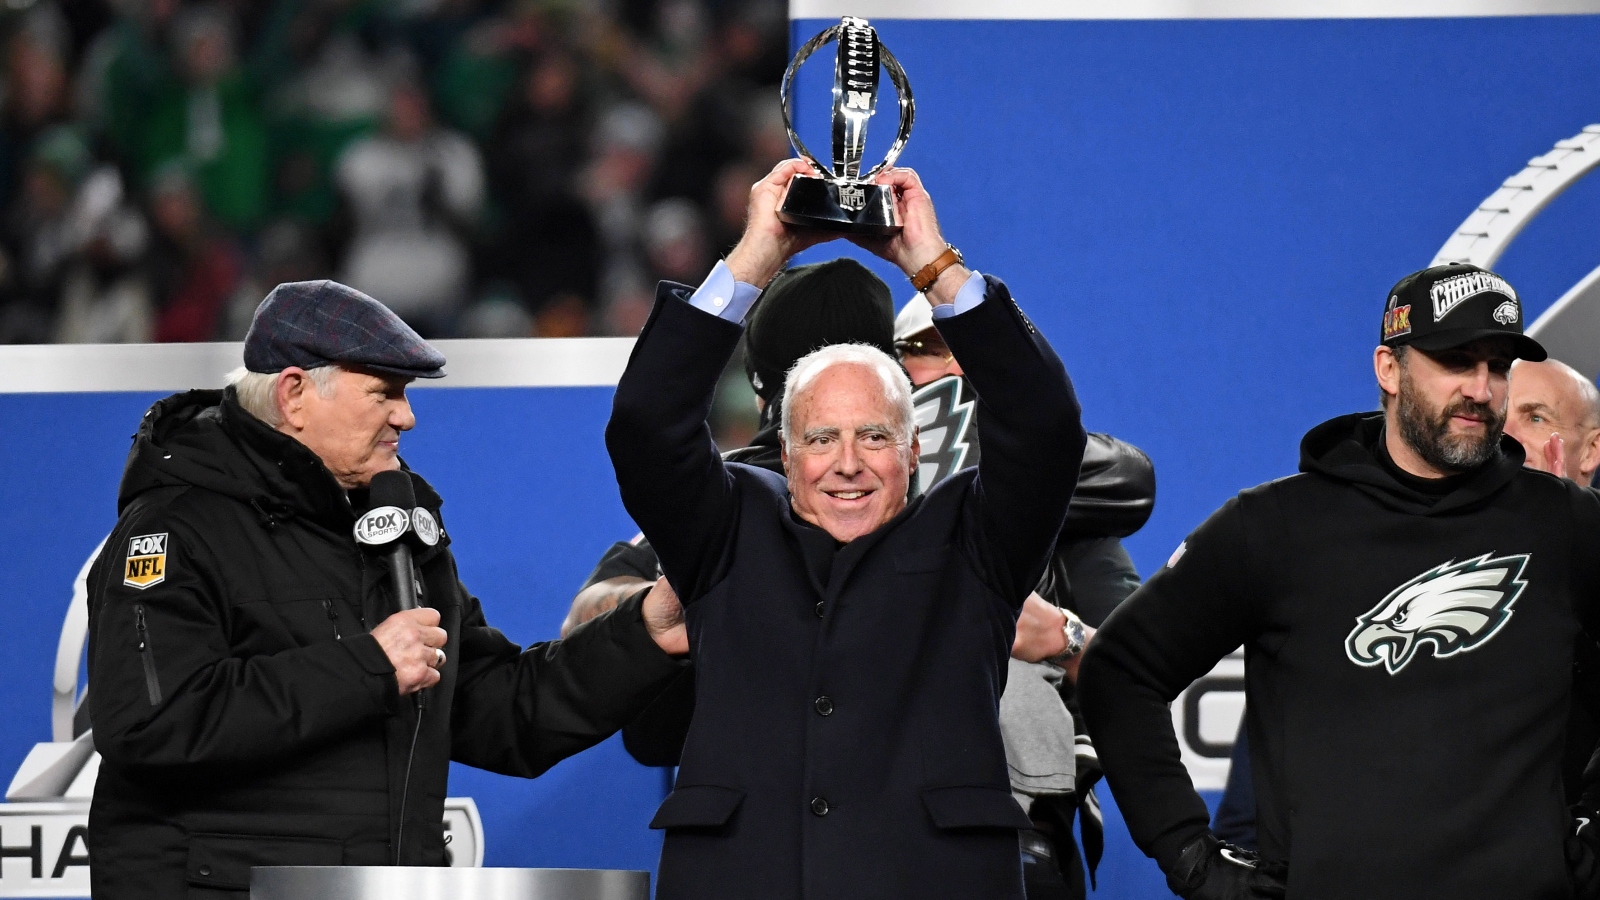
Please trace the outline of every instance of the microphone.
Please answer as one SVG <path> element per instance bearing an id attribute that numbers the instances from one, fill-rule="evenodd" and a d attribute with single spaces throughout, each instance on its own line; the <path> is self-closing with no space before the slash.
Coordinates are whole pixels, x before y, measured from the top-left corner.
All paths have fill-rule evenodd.
<path id="1" fill-rule="evenodd" d="M 399 608 L 403 611 L 418 608 L 416 579 L 407 535 L 422 530 L 413 527 L 414 512 L 426 514 L 426 510 L 417 510 L 414 490 L 409 474 L 398 469 L 376 473 L 370 484 L 371 508 L 356 521 L 353 535 L 358 543 L 379 549 L 386 556 L 395 586 Z M 437 525 L 433 523 L 433 538 L 437 541 Z"/>

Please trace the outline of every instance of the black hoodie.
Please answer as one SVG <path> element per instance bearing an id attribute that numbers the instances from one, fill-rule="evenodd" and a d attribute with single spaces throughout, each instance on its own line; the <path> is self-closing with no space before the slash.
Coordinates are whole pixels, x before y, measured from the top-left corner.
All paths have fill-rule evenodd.
<path id="1" fill-rule="evenodd" d="M 424 712 L 398 696 L 393 667 L 370 630 L 396 608 L 384 564 L 360 551 L 351 536 L 357 509 L 314 453 L 244 412 L 230 392 L 194 391 L 164 399 L 147 413 L 130 455 L 119 498 L 120 519 L 90 572 L 89 692 L 95 746 L 102 756 L 88 827 L 94 897 L 100 898 L 243 897 L 251 865 L 440 865 L 445 859 L 442 811 L 450 759 L 508 774 L 531 776 L 603 738 L 634 717 L 678 666 L 649 639 L 635 601 L 557 641 L 522 650 L 486 623 L 479 603 L 457 579 L 448 533 L 416 556 L 424 603 L 439 610 L 448 637 L 446 662 Z M 413 473 L 417 501 L 438 515 L 439 496 Z"/>
<path id="2" fill-rule="evenodd" d="M 1593 491 L 1524 467 L 1521 446 L 1505 437 L 1494 457 L 1442 495 L 1402 483 L 1381 456 L 1383 416 L 1365 413 L 1337 418 L 1313 429 L 1302 443 L 1301 474 L 1246 490 L 1210 517 L 1104 625 L 1084 661 L 1079 693 L 1110 784 L 1136 843 L 1167 870 L 1183 845 L 1207 828 L 1208 815 L 1181 761 L 1168 702 L 1241 643 L 1246 651 L 1247 714 L 1262 856 L 1289 863 L 1289 898 L 1485 899 L 1570 897 L 1562 840 L 1570 821 L 1563 802 L 1560 767 L 1575 635 L 1600 598 L 1600 499 Z"/>

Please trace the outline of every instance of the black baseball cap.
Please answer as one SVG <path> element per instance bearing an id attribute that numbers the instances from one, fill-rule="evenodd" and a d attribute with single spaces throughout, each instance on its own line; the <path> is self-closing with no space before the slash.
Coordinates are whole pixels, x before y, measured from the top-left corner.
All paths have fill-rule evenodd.
<path id="1" fill-rule="evenodd" d="M 1502 276 L 1468 263 L 1446 263 L 1414 272 L 1401 279 L 1390 291 L 1381 324 L 1379 341 L 1389 347 L 1408 345 L 1424 351 L 1446 350 L 1486 337 L 1509 337 L 1517 358 L 1543 362 L 1549 356 L 1539 342 L 1523 333 L 1523 309 L 1515 290 Z"/>

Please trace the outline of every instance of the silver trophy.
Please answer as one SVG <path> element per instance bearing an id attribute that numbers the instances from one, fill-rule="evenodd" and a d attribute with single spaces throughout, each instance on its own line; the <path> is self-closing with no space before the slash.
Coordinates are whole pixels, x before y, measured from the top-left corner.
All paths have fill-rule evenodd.
<path id="1" fill-rule="evenodd" d="M 894 163 L 908 141 L 914 116 L 914 103 L 905 71 L 866 20 L 848 16 L 802 45 L 787 69 L 781 88 L 782 108 L 788 135 L 796 151 L 818 174 L 793 176 L 777 214 L 784 223 L 855 233 L 890 235 L 900 231 L 894 188 L 873 183 L 874 176 Z M 835 65 L 832 132 L 833 160 L 831 171 L 809 151 L 796 132 L 791 107 L 793 83 L 800 66 L 819 48 L 835 40 L 838 45 Z M 866 172 L 861 171 L 868 124 L 876 109 L 880 63 L 891 79 L 899 99 L 899 125 L 897 135 L 884 160 Z"/>

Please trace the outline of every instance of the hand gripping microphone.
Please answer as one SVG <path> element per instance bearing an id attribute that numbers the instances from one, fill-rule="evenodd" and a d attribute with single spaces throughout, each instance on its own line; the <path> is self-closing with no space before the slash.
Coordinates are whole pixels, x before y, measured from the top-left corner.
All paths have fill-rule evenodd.
<path id="1" fill-rule="evenodd" d="M 439 535 L 437 522 L 428 510 L 417 507 L 414 490 L 409 474 L 398 469 L 377 473 L 371 481 L 370 490 L 371 509 L 359 518 L 354 527 L 354 537 L 358 543 L 377 548 L 386 556 L 394 583 L 399 608 L 403 611 L 418 608 L 418 590 L 412 559 L 410 540 L 416 540 L 430 547 L 437 542 Z"/>

